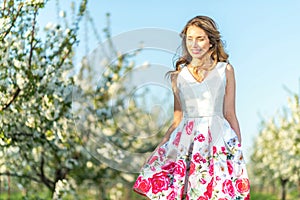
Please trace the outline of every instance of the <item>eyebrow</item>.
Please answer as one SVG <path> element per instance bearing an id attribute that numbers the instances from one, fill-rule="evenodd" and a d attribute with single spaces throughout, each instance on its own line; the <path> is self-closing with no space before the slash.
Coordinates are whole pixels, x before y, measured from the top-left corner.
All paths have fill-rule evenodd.
<path id="1" fill-rule="evenodd" d="M 205 36 L 198 36 L 195 38 L 205 38 Z M 193 36 L 188 35 L 187 38 L 191 38 Z"/>

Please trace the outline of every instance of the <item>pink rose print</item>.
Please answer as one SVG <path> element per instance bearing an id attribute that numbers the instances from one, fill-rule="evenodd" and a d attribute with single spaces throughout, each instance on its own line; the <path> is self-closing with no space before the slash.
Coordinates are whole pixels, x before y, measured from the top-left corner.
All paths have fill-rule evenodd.
<path id="1" fill-rule="evenodd" d="M 212 195 L 213 187 L 213 177 L 210 182 L 207 186 L 207 191 L 203 194 L 207 197 L 209 198 L 207 199 L 211 199 Z"/>
<path id="2" fill-rule="evenodd" d="M 161 156 L 163 156 L 165 154 L 166 150 L 164 148 L 160 147 L 158 150 L 158 154 Z"/>
<path id="3" fill-rule="evenodd" d="M 197 154 L 194 154 L 193 158 L 196 163 L 200 163 L 201 157 L 200 153 L 195 153 Z"/>
<path id="4" fill-rule="evenodd" d="M 222 145 L 221 150 L 224 155 L 226 155 L 226 150 L 225 152 L 226 148 L 223 146 Z"/>
<path id="5" fill-rule="evenodd" d="M 170 181 L 168 177 L 168 173 L 163 171 L 155 174 L 154 174 L 152 178 L 149 178 L 149 179 L 151 183 L 152 189 L 152 193 L 157 194 L 159 192 L 163 192 L 161 191 L 166 190 L 168 189 L 169 181 Z"/>
<path id="6" fill-rule="evenodd" d="M 212 141 L 212 137 L 211 132 L 209 126 L 208 129 L 208 142 L 211 143 Z"/>
<path id="7" fill-rule="evenodd" d="M 148 164 L 150 165 L 153 164 L 154 161 L 158 159 L 158 156 L 154 156 L 149 160 Z"/>
<path id="8" fill-rule="evenodd" d="M 194 123 L 194 121 L 191 121 L 187 123 L 186 128 L 186 132 L 189 136 L 191 134 L 193 129 Z"/>
<path id="9" fill-rule="evenodd" d="M 211 163 L 210 162 L 209 171 L 210 176 L 213 176 L 214 172 L 214 165 L 215 164 Z"/>
<path id="10" fill-rule="evenodd" d="M 151 185 L 149 181 L 147 180 L 149 179 L 142 179 L 142 178 L 140 175 L 134 185 L 134 188 L 139 192 L 144 194 L 148 192 L 150 189 Z"/>
<path id="11" fill-rule="evenodd" d="M 223 187 L 222 192 L 225 194 L 229 194 L 229 196 L 234 197 L 235 193 L 234 195 L 234 188 L 232 184 L 232 181 L 227 179 L 227 181 L 226 179 L 223 183 Z"/>
<path id="12" fill-rule="evenodd" d="M 190 197 L 188 193 L 185 198 L 185 200 L 190 200 Z"/>
<path id="13" fill-rule="evenodd" d="M 174 162 L 167 162 L 163 167 L 162 165 L 161 169 L 166 170 L 170 173 L 172 174 L 174 171 L 176 167 L 176 163 Z"/>
<path id="14" fill-rule="evenodd" d="M 229 174 L 232 175 L 233 170 L 232 161 L 227 160 L 227 165 Z"/>
<path id="15" fill-rule="evenodd" d="M 173 142 L 174 145 L 178 146 L 179 144 L 182 132 L 177 132 L 176 136 Z"/>
<path id="16" fill-rule="evenodd" d="M 217 150 L 216 146 L 213 146 L 213 155 L 215 155 L 217 151 Z"/>
<path id="17" fill-rule="evenodd" d="M 167 200 L 174 200 L 175 199 L 175 195 L 176 195 L 174 191 L 173 191 L 167 196 Z"/>
<path id="18" fill-rule="evenodd" d="M 205 136 L 203 134 L 199 134 L 197 137 L 196 136 L 194 140 L 199 140 L 197 141 L 201 142 L 205 141 Z"/>
<path id="19" fill-rule="evenodd" d="M 153 166 L 150 167 L 151 171 L 156 171 L 156 168 Z"/>
<path id="20" fill-rule="evenodd" d="M 196 167 L 193 161 L 190 161 L 190 169 L 189 173 L 190 175 L 194 173 L 195 171 L 195 167 Z"/>
<path id="21" fill-rule="evenodd" d="M 181 177 L 185 176 L 186 168 L 185 162 L 183 160 L 179 160 L 177 163 L 175 170 L 175 174 L 179 175 Z"/>
<path id="22" fill-rule="evenodd" d="M 236 185 L 235 183 L 237 189 L 239 193 L 244 193 L 249 191 L 250 187 L 249 180 L 246 178 L 242 178 L 240 179 L 239 179 L 236 181 Z"/>
<path id="23" fill-rule="evenodd" d="M 160 161 L 164 160 L 163 159 L 164 154 L 165 156 L 166 150 L 164 148 L 160 147 L 158 150 L 158 154 L 160 155 Z"/>
<path id="24" fill-rule="evenodd" d="M 206 163 L 206 161 L 202 156 L 200 153 L 196 153 L 193 157 L 193 158 L 196 163 L 200 163 L 202 161 L 204 163 Z"/>
<path id="25" fill-rule="evenodd" d="M 208 200 L 208 198 L 203 196 L 201 196 L 196 200 Z"/>
<path id="26" fill-rule="evenodd" d="M 229 200 L 226 198 L 220 198 L 217 200 Z"/>
<path id="27" fill-rule="evenodd" d="M 181 189 L 180 198 L 181 200 L 183 197 L 184 189 L 184 185 Z"/>
<path id="28" fill-rule="evenodd" d="M 202 184 L 206 184 L 206 180 L 202 178 L 200 180 L 201 185 Z"/>
<path id="29" fill-rule="evenodd" d="M 250 193 L 248 193 L 248 194 L 245 198 L 244 200 L 250 200 Z"/>

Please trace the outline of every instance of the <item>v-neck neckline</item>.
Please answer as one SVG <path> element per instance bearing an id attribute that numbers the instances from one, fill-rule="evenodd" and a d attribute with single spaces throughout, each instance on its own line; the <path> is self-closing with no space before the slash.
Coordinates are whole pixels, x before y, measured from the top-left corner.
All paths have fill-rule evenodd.
<path id="1" fill-rule="evenodd" d="M 197 80 L 193 74 L 191 72 L 187 66 L 187 64 L 185 67 L 188 72 L 190 75 L 194 80 L 195 81 L 200 84 L 206 81 L 206 80 L 210 75 L 216 68 L 218 64 L 218 62 L 215 67 L 207 73 L 207 74 L 203 79 L 201 82 Z"/>

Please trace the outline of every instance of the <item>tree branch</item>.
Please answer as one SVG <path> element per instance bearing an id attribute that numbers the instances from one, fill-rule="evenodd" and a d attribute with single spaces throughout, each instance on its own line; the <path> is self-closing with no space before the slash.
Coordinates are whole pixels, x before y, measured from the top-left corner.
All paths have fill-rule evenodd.
<path id="1" fill-rule="evenodd" d="M 44 154 L 42 151 L 41 156 L 40 170 L 40 174 L 37 175 L 39 175 L 42 182 L 52 191 L 53 191 L 54 186 L 55 188 L 55 183 L 47 178 L 45 175 L 44 170 Z"/>
<path id="2" fill-rule="evenodd" d="M 6 4 L 6 0 L 4 0 L 3 5 L 3 11 L 4 11 L 6 7 L 5 8 Z"/>
<path id="3" fill-rule="evenodd" d="M 32 139 L 33 135 L 34 134 L 24 133 L 13 133 L 7 136 L 6 137 L 6 138 L 10 138 L 14 141 L 16 142 L 21 141 L 25 142 L 24 141 L 24 139 L 28 138 Z M 8 147 L 12 144 L 1 144 L 0 147 Z"/>
<path id="4" fill-rule="evenodd" d="M 14 133 L 13 136 L 21 137 L 20 136 L 32 137 L 34 135 L 30 133 L 24 133 L 20 132 L 18 133 Z M 12 137 L 14 138 L 16 137 Z"/>
<path id="5" fill-rule="evenodd" d="M 13 102 L 17 97 L 19 94 L 21 90 L 17 85 L 17 90 L 15 91 L 13 96 L 10 101 L 3 106 L 0 110 L 1 111 L 2 111 L 8 108 Z"/>
<path id="6" fill-rule="evenodd" d="M 36 182 L 40 183 L 41 182 L 37 179 L 31 176 L 27 175 L 21 175 L 16 173 L 4 172 L 2 173 L 0 173 L 0 176 L 11 176 L 20 178 L 24 178 L 29 179 Z"/>
<path id="7" fill-rule="evenodd" d="M 30 45 L 29 60 L 28 65 L 29 63 L 29 70 L 31 69 L 32 61 L 34 46 L 33 44 L 35 35 L 36 18 L 38 11 L 37 6 L 35 6 L 34 16 L 33 18 L 32 27 L 31 36 Z"/>
<path id="8" fill-rule="evenodd" d="M 79 24 L 82 18 L 85 13 L 86 10 L 87 0 L 83 0 L 80 5 L 78 14 L 77 19 L 74 25 L 75 27 L 72 29 L 70 30 L 74 32 L 73 34 L 75 35 L 79 32 L 77 32 L 79 29 Z M 60 68 L 63 65 L 66 59 L 69 55 L 71 52 L 71 51 L 69 48 L 68 51 L 63 57 L 61 61 L 58 65 Z M 67 46 L 68 41 L 67 37 L 63 43 L 60 48 L 62 52 L 65 46 Z M 76 37 L 73 42 L 70 43 L 71 47 L 78 41 Z M 59 51 L 58 52 L 59 54 Z"/>
<path id="9" fill-rule="evenodd" d="M 9 30 L 6 30 L 2 38 L 1 39 L 2 43 L 3 42 L 5 38 L 11 30 L 15 23 L 20 13 L 23 6 L 23 5 L 22 1 L 19 5 L 18 10 L 16 14 L 11 23 L 11 26 L 7 29 Z"/>

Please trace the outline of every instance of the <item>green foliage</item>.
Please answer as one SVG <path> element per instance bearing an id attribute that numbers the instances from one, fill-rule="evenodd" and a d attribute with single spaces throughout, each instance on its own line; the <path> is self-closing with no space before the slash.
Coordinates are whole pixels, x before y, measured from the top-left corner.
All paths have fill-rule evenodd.
<path id="1" fill-rule="evenodd" d="M 28 197 L 33 195 L 41 189 L 34 186 L 34 182 L 39 183 L 55 194 L 60 195 L 60 190 L 65 191 L 64 186 L 70 190 L 74 189 L 68 182 L 64 185 L 56 184 L 68 180 L 68 175 L 75 167 L 80 167 L 78 159 L 81 152 L 76 148 L 80 143 L 80 139 L 73 128 L 73 120 L 71 111 L 73 78 L 68 75 L 73 66 L 74 45 L 78 42 L 77 36 L 78 24 L 84 12 L 86 1 L 82 1 L 80 8 L 77 14 L 77 18 L 70 27 L 66 24 L 48 24 L 44 29 L 45 37 L 41 37 L 37 17 L 40 10 L 44 8 L 47 1 L 39 0 L 14 1 L 10 0 L 1 3 L 1 17 L 0 50 L 1 54 L 0 69 L 0 132 L 1 158 L 0 163 L 1 167 L 0 176 L 9 176 L 18 178 L 19 183 L 27 192 Z"/>
<path id="2" fill-rule="evenodd" d="M 134 66 L 133 58 L 140 50 L 127 54 L 121 55 L 115 50 L 108 27 L 105 29 L 108 42 L 108 55 L 105 59 L 112 61 L 105 65 L 104 73 L 96 73 L 88 61 L 88 58 L 84 58 L 78 76 L 71 77 L 70 73 L 74 68 L 74 48 L 78 41 L 79 22 L 85 13 L 87 0 L 81 1 L 70 26 L 65 18 L 63 24 L 48 23 L 42 31 L 37 21 L 38 14 L 48 1 L 38 0 L 8 0 L 1 4 L 0 61 L 0 174 L 1 183 L 7 184 L 6 190 L 19 188 L 21 192 L 15 192 L 20 196 L 10 196 L 16 198 L 28 199 L 49 198 L 41 195 L 41 191 L 48 191 L 52 199 L 92 199 L 90 192 L 103 199 L 126 198 L 132 198 L 131 188 L 137 171 L 146 157 L 145 153 L 152 151 L 158 142 L 157 137 L 164 133 L 166 127 L 160 127 L 157 135 L 144 139 L 140 137 L 148 134 L 157 129 L 157 119 L 154 115 L 150 121 L 149 114 L 133 100 L 129 105 L 125 105 L 124 99 L 129 98 L 136 99 L 126 88 L 126 84 L 122 78 L 132 70 Z M 13 178 L 14 184 L 10 183 L 6 178 Z"/>
<path id="3" fill-rule="evenodd" d="M 300 112 L 299 97 L 295 94 L 288 102 L 288 108 L 285 109 L 283 113 L 267 121 L 262 122 L 262 127 L 259 135 L 255 142 L 253 153 L 251 157 L 252 162 L 251 165 L 251 170 L 253 174 L 253 182 L 262 187 L 265 187 L 270 185 L 279 189 L 282 193 L 282 199 L 285 198 L 287 191 L 287 187 L 296 186 L 300 184 L 300 156 L 299 151 L 300 145 L 299 141 L 300 135 Z"/>
<path id="4" fill-rule="evenodd" d="M 160 134 L 153 137 L 148 137 L 146 141 L 140 136 L 151 134 L 153 129 L 158 128 L 156 116 L 152 116 L 154 120 L 150 121 L 147 113 L 145 109 L 138 106 L 134 96 L 130 93 L 132 88 L 126 88 L 127 85 L 123 77 L 132 71 L 134 66 L 133 58 L 140 50 L 126 54 L 120 54 L 114 50 L 108 27 L 106 33 L 109 46 L 108 56 L 103 58 L 103 60 L 109 60 L 104 66 L 100 78 L 94 74 L 99 74 L 98 67 L 93 66 L 88 57 L 84 58 L 81 65 L 80 72 L 76 78 L 76 97 L 73 99 L 76 106 L 74 115 L 79 117 L 75 120 L 78 133 L 82 135 L 82 141 L 84 146 L 91 154 L 93 158 L 87 162 L 87 168 L 75 172 L 77 178 L 83 180 L 83 175 L 95 183 L 100 189 L 103 199 L 119 199 L 126 190 L 131 190 L 135 176 L 133 172 L 137 172 L 139 168 L 145 160 L 146 157 L 145 152 L 152 151 L 157 143 L 157 139 L 166 128 L 162 128 Z M 126 106 L 126 99 L 132 99 L 130 104 Z"/>

